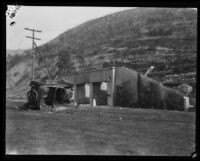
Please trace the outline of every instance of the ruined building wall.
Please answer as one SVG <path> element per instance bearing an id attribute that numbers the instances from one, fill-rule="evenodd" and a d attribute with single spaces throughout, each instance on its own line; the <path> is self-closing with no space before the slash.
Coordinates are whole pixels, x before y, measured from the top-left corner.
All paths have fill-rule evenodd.
<path id="1" fill-rule="evenodd" d="M 124 67 L 119 67 L 121 68 L 116 68 L 115 81 L 114 101 L 114 106 L 131 107 L 135 105 L 136 105 L 138 99 L 137 92 L 137 86 L 138 76 L 136 71 L 132 70 L 129 69 Z"/>
<path id="2" fill-rule="evenodd" d="M 131 107 L 135 107 L 161 109 L 170 109 L 183 110 L 183 94 L 173 89 L 165 87 L 158 82 L 137 72 L 136 71 L 125 68 L 118 68 L 116 69 L 115 88 L 114 106 Z"/>
<path id="3" fill-rule="evenodd" d="M 158 82 L 154 80 L 144 76 L 138 73 L 138 105 L 142 107 L 148 108 L 163 109 L 170 109 L 183 110 L 183 95 L 179 92 L 175 90 L 164 86 Z"/>

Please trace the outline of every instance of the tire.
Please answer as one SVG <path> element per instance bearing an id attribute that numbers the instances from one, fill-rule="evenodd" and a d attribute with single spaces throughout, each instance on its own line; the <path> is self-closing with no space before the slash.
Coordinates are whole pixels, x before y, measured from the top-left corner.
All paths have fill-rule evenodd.
<path id="1" fill-rule="evenodd" d="M 36 90 L 35 89 L 31 89 L 27 94 L 27 96 L 28 102 L 32 103 L 37 101 L 38 97 L 38 94 Z"/>

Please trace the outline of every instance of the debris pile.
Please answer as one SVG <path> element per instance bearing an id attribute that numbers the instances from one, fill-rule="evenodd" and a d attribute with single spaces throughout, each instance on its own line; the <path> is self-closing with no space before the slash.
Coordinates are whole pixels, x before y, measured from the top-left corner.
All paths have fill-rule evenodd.
<path id="1" fill-rule="evenodd" d="M 196 83 L 196 72 L 191 72 L 189 73 L 183 74 L 179 74 L 167 75 L 161 79 L 161 82 L 164 83 L 174 83 L 175 85 L 175 83 L 179 84 L 177 83 L 181 84 L 186 83 L 192 85 Z"/>

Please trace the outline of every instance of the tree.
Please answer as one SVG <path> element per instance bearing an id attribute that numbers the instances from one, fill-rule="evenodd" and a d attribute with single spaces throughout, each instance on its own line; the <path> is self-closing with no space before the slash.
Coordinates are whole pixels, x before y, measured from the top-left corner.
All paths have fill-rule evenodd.
<path id="1" fill-rule="evenodd" d="M 56 65 L 57 65 L 58 69 L 58 74 L 63 73 L 63 72 L 66 73 L 71 72 L 73 70 L 73 66 L 74 66 L 72 62 L 71 57 L 69 52 L 65 50 L 61 50 L 63 51 L 59 52 L 58 61 Z"/>

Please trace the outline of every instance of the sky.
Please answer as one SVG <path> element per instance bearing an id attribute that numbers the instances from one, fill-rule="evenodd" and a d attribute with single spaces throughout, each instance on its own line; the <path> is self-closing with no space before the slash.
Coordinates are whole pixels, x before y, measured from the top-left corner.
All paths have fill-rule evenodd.
<path id="1" fill-rule="evenodd" d="M 38 46 L 43 44 L 53 39 L 60 34 L 76 26 L 89 20 L 104 16 L 112 13 L 133 8 L 135 7 L 58 7 L 48 7 L 42 6 L 44 7 L 34 6 L 21 6 L 17 12 L 14 18 L 10 18 L 9 16 L 6 16 L 6 49 L 27 49 L 32 47 L 32 43 L 31 39 L 26 38 L 25 36 L 33 36 L 31 31 L 24 30 L 24 28 L 33 28 L 37 30 L 41 30 L 41 33 L 35 33 L 35 37 L 42 39 L 40 40 L 35 40 Z M 16 23 L 10 26 L 11 22 L 15 22 Z"/>

